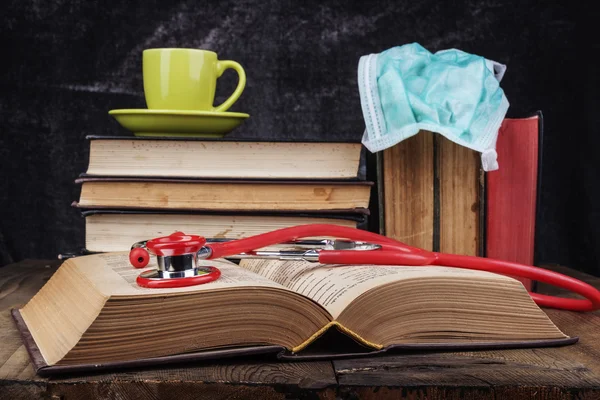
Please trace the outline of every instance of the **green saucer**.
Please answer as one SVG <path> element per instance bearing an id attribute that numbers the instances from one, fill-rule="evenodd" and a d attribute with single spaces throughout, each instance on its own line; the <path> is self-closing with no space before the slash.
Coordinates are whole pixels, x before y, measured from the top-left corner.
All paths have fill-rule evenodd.
<path id="1" fill-rule="evenodd" d="M 110 115 L 114 117 L 123 127 L 133 132 L 135 136 L 203 137 L 223 137 L 241 124 L 249 115 L 244 113 L 204 111 L 178 110 L 127 109 L 109 111 Z"/>

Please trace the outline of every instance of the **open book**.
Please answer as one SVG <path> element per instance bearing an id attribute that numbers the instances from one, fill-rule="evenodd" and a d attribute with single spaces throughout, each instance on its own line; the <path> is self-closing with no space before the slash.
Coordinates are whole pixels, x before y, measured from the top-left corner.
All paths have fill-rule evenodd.
<path id="1" fill-rule="evenodd" d="M 215 282 L 186 288 L 148 289 L 137 286 L 134 280 L 139 272 L 128 264 L 127 252 L 98 254 L 70 259 L 64 262 L 43 288 L 21 309 L 13 313 L 38 371 L 50 373 L 54 370 L 83 369 L 217 357 L 275 350 L 280 357 L 296 358 L 328 330 L 337 330 L 365 348 L 378 352 L 391 348 L 426 348 L 518 347 L 568 344 L 577 340 L 562 333 L 532 300 L 520 282 L 511 278 L 485 272 L 442 267 L 334 266 L 288 261 L 242 260 L 240 266 L 225 260 L 212 260 L 201 263 L 219 267 L 223 275 Z"/>

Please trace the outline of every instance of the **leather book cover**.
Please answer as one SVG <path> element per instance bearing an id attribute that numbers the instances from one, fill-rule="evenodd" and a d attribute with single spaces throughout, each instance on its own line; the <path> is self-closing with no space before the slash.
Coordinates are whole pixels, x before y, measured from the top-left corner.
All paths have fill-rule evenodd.
<path id="1" fill-rule="evenodd" d="M 242 184 L 250 184 L 305 185 L 317 186 L 319 185 L 352 186 L 373 186 L 375 182 L 369 181 L 364 181 L 355 179 L 351 180 L 308 180 L 296 179 L 298 180 L 266 179 L 211 179 L 205 178 L 201 179 L 185 178 L 149 177 L 121 177 L 89 175 L 83 172 L 75 181 L 76 185 L 86 182 L 148 182 L 171 183 L 189 183 L 191 184 L 202 183 Z"/>
<path id="2" fill-rule="evenodd" d="M 122 209 L 86 209 L 80 208 L 81 216 L 86 217 L 91 215 L 104 214 L 170 214 L 193 215 L 222 215 L 241 216 L 282 216 L 282 213 L 278 211 L 253 211 L 233 212 L 228 210 L 222 211 L 209 210 L 205 212 L 197 212 L 193 210 L 144 210 Z M 369 214 L 368 209 L 360 208 L 357 212 L 332 214 L 325 212 L 316 213 L 298 210 L 288 213 L 294 217 L 317 218 L 323 218 L 335 220 L 340 219 L 356 221 L 358 229 L 366 229 L 367 220 Z"/>
<path id="3" fill-rule="evenodd" d="M 311 210 L 317 215 L 323 216 L 328 215 L 344 215 L 353 214 L 369 216 L 371 211 L 367 208 L 357 207 L 359 208 L 345 209 L 333 209 Z M 197 208 L 199 209 L 190 210 L 173 208 L 165 209 L 144 207 L 144 211 L 169 213 L 174 212 L 187 212 L 206 213 L 210 212 L 221 213 L 221 210 L 207 209 Z M 297 210 L 288 209 L 273 211 L 273 215 L 294 215 L 305 214 L 306 210 Z M 81 206 L 76 200 L 71 203 L 72 207 L 82 210 L 91 210 L 91 208 Z M 106 211 L 114 209 L 110 207 L 94 206 L 94 210 L 101 211 Z M 120 207 L 124 211 L 141 211 L 141 209 L 136 207 Z M 230 209 L 226 211 L 238 214 L 242 214 L 248 212 L 248 210 L 232 210 Z"/>
<path id="4" fill-rule="evenodd" d="M 346 345 L 351 339 L 347 338 L 339 339 L 339 332 L 328 332 L 322 342 L 320 338 L 305 351 L 296 354 L 292 353 L 282 346 L 252 346 L 222 349 L 134 360 L 123 362 L 112 362 L 96 364 L 64 365 L 48 366 L 42 356 L 18 309 L 12 309 L 11 313 L 37 374 L 41 376 L 52 376 L 72 373 L 91 372 L 183 364 L 191 362 L 220 362 L 225 359 L 245 357 L 267 358 L 270 362 L 277 361 L 287 362 L 292 361 L 331 360 L 345 358 L 371 357 L 399 352 L 432 351 L 461 351 L 491 349 L 505 349 L 564 346 L 578 342 L 578 337 L 572 337 L 563 339 L 514 342 L 474 342 L 467 344 L 405 344 L 389 346 L 380 350 L 371 350 L 354 343 Z"/>
<path id="5" fill-rule="evenodd" d="M 486 256 L 492 258 L 534 266 L 535 234 L 541 176 L 539 165 L 541 165 L 542 115 L 539 111 L 531 117 L 515 119 L 505 119 L 500 129 L 497 144 L 498 157 L 500 161 L 500 170 L 487 173 L 487 209 Z M 528 290 L 532 290 L 532 281 L 528 279 L 518 278 Z"/>
<path id="6" fill-rule="evenodd" d="M 327 140 L 306 138 L 299 140 L 293 138 L 279 137 L 275 140 L 269 140 L 257 138 L 239 138 L 224 136 L 226 137 L 180 137 L 158 136 L 154 137 L 146 136 L 117 136 L 111 135 L 107 136 L 99 135 L 88 135 L 84 138 L 87 140 L 125 140 L 148 141 L 188 141 L 225 142 L 245 142 L 268 143 L 312 143 L 316 144 L 321 143 L 349 143 L 360 144 L 362 139 L 339 141 L 341 140 Z"/>

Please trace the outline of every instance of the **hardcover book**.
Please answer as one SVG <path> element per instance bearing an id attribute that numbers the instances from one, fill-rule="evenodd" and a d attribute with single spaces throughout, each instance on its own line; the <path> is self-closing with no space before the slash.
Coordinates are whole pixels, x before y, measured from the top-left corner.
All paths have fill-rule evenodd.
<path id="1" fill-rule="evenodd" d="M 66 260 L 41 290 L 21 310 L 13 310 L 13 315 L 39 374 L 138 366 L 266 353 L 283 360 L 316 359 L 357 356 L 356 352 L 342 349 L 333 355 L 332 350 L 314 351 L 322 337 L 334 330 L 364 350 L 357 355 L 369 355 L 401 350 L 508 348 L 564 345 L 577 341 L 563 334 L 532 300 L 521 283 L 512 278 L 486 272 L 443 267 L 410 267 L 361 265 L 329 266 L 298 261 L 243 260 L 237 265 L 224 259 L 201 262 L 219 268 L 223 275 L 217 280 L 207 284 L 183 288 L 163 289 L 148 289 L 137 286 L 135 279 L 139 271 L 129 265 L 127 252 L 96 254 Z"/>
<path id="2" fill-rule="evenodd" d="M 227 180 L 152 178 L 85 177 L 78 178 L 75 182 L 82 184 L 79 202 L 72 205 L 80 208 L 163 209 L 186 210 L 255 211 L 314 211 L 357 212 L 368 208 L 372 182 L 362 181 L 321 181 L 317 182 L 297 180 L 292 181 L 254 180 Z"/>
<path id="3" fill-rule="evenodd" d="M 537 114 L 528 118 L 505 119 L 499 131 L 497 149 L 499 160 L 505 160 L 499 170 L 488 173 L 487 180 L 487 210 L 486 253 L 488 257 L 530 265 L 534 265 L 535 233 L 536 227 L 537 205 L 539 201 L 539 189 L 541 182 L 540 167 L 541 163 L 542 115 L 539 111 Z M 520 279 L 529 290 L 533 285 L 530 279 Z"/>
<path id="4" fill-rule="evenodd" d="M 115 210 L 83 210 L 82 214 L 85 218 L 85 249 L 90 252 L 100 252 L 123 251 L 129 250 L 133 243 L 150 238 L 165 236 L 177 231 L 182 231 L 203 236 L 208 238 L 227 239 L 237 239 L 255 235 L 287 227 L 309 224 L 329 224 L 362 229 L 367 229 L 367 215 L 358 213 L 345 214 L 309 213 L 298 212 L 294 213 L 226 213 L 222 212 L 214 213 L 177 212 L 173 211 Z"/>
<path id="5" fill-rule="evenodd" d="M 90 143 L 90 153 L 87 174 L 97 176 L 175 177 L 226 179 L 230 178 L 243 179 L 364 179 L 364 149 L 360 143 L 320 142 L 303 142 L 263 141 L 221 138 L 217 140 L 205 138 L 182 138 L 95 136 L 88 136 Z"/>

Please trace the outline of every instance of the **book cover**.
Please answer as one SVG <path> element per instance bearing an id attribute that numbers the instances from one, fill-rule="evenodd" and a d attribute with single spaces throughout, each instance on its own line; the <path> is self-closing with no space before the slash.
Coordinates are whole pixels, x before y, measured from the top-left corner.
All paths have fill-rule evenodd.
<path id="1" fill-rule="evenodd" d="M 448 140 L 436 133 L 423 131 L 418 134 L 400 143 L 377 154 L 377 175 L 379 219 L 380 233 L 389 236 L 413 246 L 435 251 L 457 254 L 482 256 L 484 251 L 485 191 L 485 181 L 478 153 Z"/>
<path id="2" fill-rule="evenodd" d="M 86 175 L 167 177 L 211 178 L 280 179 L 366 179 L 366 149 L 359 143 L 342 142 L 294 141 L 267 141 L 263 140 L 186 138 L 87 136 L 90 143 L 90 156 Z"/>
<path id="3" fill-rule="evenodd" d="M 79 202 L 74 202 L 73 206 L 81 208 L 164 209 L 251 211 L 262 210 L 284 212 L 299 210 L 306 212 L 319 212 L 323 211 L 339 213 L 366 213 L 360 209 L 368 209 L 372 182 L 366 181 L 325 181 L 283 180 L 249 180 L 150 178 L 99 177 L 85 176 L 77 179 L 76 183 L 82 183 L 81 193 Z"/>
<path id="4" fill-rule="evenodd" d="M 487 174 L 487 209 L 486 256 L 492 258 L 520 263 L 527 265 L 535 265 L 534 254 L 535 236 L 538 196 L 538 189 L 541 183 L 541 176 L 539 167 L 541 159 L 542 115 L 540 111 L 533 116 L 525 118 L 505 119 L 500 129 L 497 144 L 498 157 L 500 164 L 499 170 Z M 523 284 L 531 290 L 532 282 L 528 279 L 522 279 Z"/>

